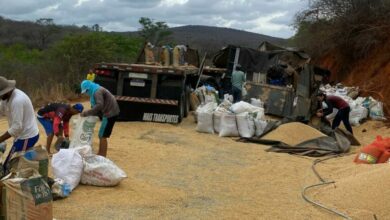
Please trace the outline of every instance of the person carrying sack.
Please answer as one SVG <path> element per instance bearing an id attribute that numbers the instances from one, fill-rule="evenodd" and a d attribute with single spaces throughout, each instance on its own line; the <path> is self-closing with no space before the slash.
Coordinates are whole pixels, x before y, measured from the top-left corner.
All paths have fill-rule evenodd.
<path id="1" fill-rule="evenodd" d="M 4 134 L 0 136 L 0 144 L 13 136 L 14 141 L 11 149 L 3 165 L 4 173 L 5 175 L 9 173 L 9 164 L 8 164 L 14 153 L 25 151 L 33 147 L 37 142 L 39 138 L 39 131 L 32 103 L 29 97 L 22 91 L 15 87 L 17 81 L 13 80 L 8 80 L 4 77 L 0 76 L 0 96 L 1 100 L 0 105 L 0 113 L 8 118 L 9 129 Z"/>
<path id="2" fill-rule="evenodd" d="M 90 101 L 92 109 L 82 112 L 81 115 L 82 117 L 91 116 L 98 116 L 102 115 L 102 121 L 101 126 L 99 132 L 99 148 L 98 155 L 106 157 L 107 151 L 107 140 L 111 135 L 114 125 L 118 116 L 120 112 L 119 106 L 115 98 L 108 90 L 93 82 L 87 80 L 83 80 L 81 84 L 81 92 L 86 94 L 90 97 Z"/>

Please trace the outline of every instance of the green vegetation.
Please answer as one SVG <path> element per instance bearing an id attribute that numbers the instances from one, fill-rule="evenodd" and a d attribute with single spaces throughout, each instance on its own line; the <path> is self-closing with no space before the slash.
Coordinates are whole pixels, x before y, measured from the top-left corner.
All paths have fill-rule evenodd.
<path id="1" fill-rule="evenodd" d="M 146 41 L 150 42 L 155 45 L 159 45 L 164 39 L 165 38 L 171 34 L 172 33 L 168 30 L 168 26 L 165 22 L 159 21 L 155 22 L 149 18 L 143 17 L 142 16 L 139 20 L 139 24 L 140 23 L 142 27 L 140 30 L 140 36 Z"/>
<path id="2" fill-rule="evenodd" d="M 84 31 L 76 33 L 69 33 L 61 39 L 48 44 L 50 35 L 55 28 L 52 23 L 48 23 L 42 31 L 41 39 L 47 39 L 42 41 L 35 47 L 30 44 L 25 44 L 18 42 L 0 44 L 0 75 L 17 80 L 17 86 L 29 94 L 35 105 L 40 105 L 52 101 L 61 101 L 77 97 L 76 92 L 81 81 L 94 63 L 101 62 L 134 62 L 142 46 L 143 40 L 139 38 L 123 36 L 118 34 L 100 32 Z"/>
<path id="3" fill-rule="evenodd" d="M 330 52 L 338 52 L 339 58 L 348 61 L 352 61 L 363 58 L 371 51 L 381 45 L 389 38 L 390 32 L 388 31 L 390 26 L 390 1 L 386 0 L 315 0 L 310 1 L 309 8 L 297 14 L 294 25 L 298 33 L 292 39 L 295 44 L 304 49 L 315 57 L 319 57 Z"/>

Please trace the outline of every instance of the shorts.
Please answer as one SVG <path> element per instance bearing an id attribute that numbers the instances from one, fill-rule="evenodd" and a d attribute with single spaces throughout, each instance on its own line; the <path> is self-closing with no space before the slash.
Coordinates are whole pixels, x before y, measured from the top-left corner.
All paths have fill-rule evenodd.
<path id="1" fill-rule="evenodd" d="M 25 148 L 24 150 L 26 150 L 34 146 L 37 142 L 39 138 L 39 134 L 31 138 L 27 139 L 17 139 L 13 144 L 14 152 L 18 152 L 23 150 L 23 148 Z"/>
<path id="2" fill-rule="evenodd" d="M 46 135 L 49 136 L 54 134 L 53 123 L 54 122 L 50 119 L 38 116 L 37 118 L 40 123 L 41 123 L 44 128 Z M 60 131 L 59 131 L 62 135 L 62 131 L 63 127 L 62 122 L 59 126 Z"/>
<path id="3" fill-rule="evenodd" d="M 53 128 L 53 124 L 52 120 L 38 116 L 37 118 L 40 123 L 41 123 L 44 128 L 46 135 L 49 136 L 53 134 L 54 132 Z"/>
<path id="4" fill-rule="evenodd" d="M 115 123 L 118 116 L 112 116 L 114 117 L 106 118 L 108 117 L 103 117 L 101 126 L 99 130 L 99 138 L 108 138 L 110 137 Z"/>
<path id="5" fill-rule="evenodd" d="M 9 163 L 14 154 L 17 152 L 25 151 L 33 147 L 37 142 L 39 138 L 39 134 L 29 139 L 19 139 L 15 140 L 11 149 L 3 164 L 3 168 L 4 174 L 8 174 L 10 169 L 10 165 Z"/>

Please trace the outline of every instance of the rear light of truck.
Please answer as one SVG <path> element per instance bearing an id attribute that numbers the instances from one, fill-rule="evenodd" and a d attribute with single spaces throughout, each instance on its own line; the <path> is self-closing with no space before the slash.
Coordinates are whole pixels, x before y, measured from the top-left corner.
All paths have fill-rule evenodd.
<path id="1" fill-rule="evenodd" d="M 103 76 L 111 76 L 114 74 L 109 70 L 102 69 L 98 69 L 94 71 L 95 73 L 95 74 Z"/>

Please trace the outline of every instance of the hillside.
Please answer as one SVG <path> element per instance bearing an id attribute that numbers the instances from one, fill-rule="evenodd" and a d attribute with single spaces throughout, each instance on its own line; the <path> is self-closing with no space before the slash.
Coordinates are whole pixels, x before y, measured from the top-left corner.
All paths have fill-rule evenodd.
<path id="1" fill-rule="evenodd" d="M 390 97 L 390 88 L 388 84 L 390 81 L 390 38 L 387 42 L 380 46 L 371 50 L 366 57 L 360 59 L 352 63 L 345 63 L 338 57 L 339 51 L 335 50 L 318 60 L 318 64 L 330 70 L 332 73 L 331 79 L 336 82 L 340 82 L 350 86 L 359 86 L 362 96 L 371 96 L 382 101 L 384 104 L 385 115 L 388 117 L 390 113 L 390 100 L 387 98 Z M 343 71 L 346 67 L 349 71 Z"/>
<path id="2" fill-rule="evenodd" d="M 278 44 L 283 44 L 287 41 L 285 39 L 273 37 L 265 35 L 244 31 L 235 29 L 227 28 L 193 25 L 178 27 L 169 29 L 173 32 L 172 36 L 171 36 L 174 41 L 191 45 L 197 46 L 203 48 L 220 48 L 229 44 L 238 45 L 246 47 L 256 48 L 262 41 L 267 41 L 272 42 Z"/>
<path id="3" fill-rule="evenodd" d="M 176 44 L 187 44 L 194 48 L 196 48 L 202 52 L 205 51 L 212 54 L 220 49 L 225 46 L 230 44 L 253 48 L 256 48 L 260 43 L 264 41 L 268 41 L 277 44 L 286 44 L 288 40 L 284 39 L 240 30 L 229 28 L 213 27 L 209 26 L 193 25 L 186 25 L 188 26 L 177 27 L 169 29 L 172 33 L 167 40 L 167 42 L 173 42 Z M 138 35 L 138 32 L 129 32 L 133 36 Z"/>
<path id="4" fill-rule="evenodd" d="M 49 46 L 56 42 L 62 40 L 66 36 L 71 34 L 80 33 L 85 33 L 90 31 L 88 27 L 80 27 L 69 25 L 56 25 L 53 20 L 49 19 L 46 20 L 44 19 L 35 22 L 29 21 L 17 21 L 5 18 L 0 16 L 0 44 L 3 45 L 21 44 L 25 45 L 29 48 L 34 48 L 45 49 Z"/>

